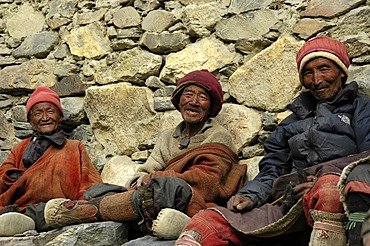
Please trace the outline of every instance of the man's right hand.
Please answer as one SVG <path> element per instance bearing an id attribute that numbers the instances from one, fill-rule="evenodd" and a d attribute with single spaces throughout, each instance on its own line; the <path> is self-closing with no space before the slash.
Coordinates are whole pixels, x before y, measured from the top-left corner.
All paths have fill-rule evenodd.
<path id="1" fill-rule="evenodd" d="M 251 199 L 247 197 L 240 195 L 235 195 L 230 198 L 227 204 L 227 208 L 232 211 L 237 212 L 247 211 L 253 208 L 253 203 Z"/>

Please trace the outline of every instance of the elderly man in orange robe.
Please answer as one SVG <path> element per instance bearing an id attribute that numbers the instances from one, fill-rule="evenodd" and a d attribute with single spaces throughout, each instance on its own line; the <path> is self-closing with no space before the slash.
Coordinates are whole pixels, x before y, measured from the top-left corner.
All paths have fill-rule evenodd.
<path id="1" fill-rule="evenodd" d="M 56 93 L 47 87 L 41 85 L 32 94 L 26 104 L 26 112 L 28 121 L 35 130 L 33 135 L 17 144 L 13 147 L 8 157 L 2 164 L 0 168 L 0 236 L 12 236 L 16 234 L 35 229 L 42 231 L 49 229 L 45 222 L 44 215 L 45 203 L 51 199 L 60 197 L 74 199 L 81 199 L 85 191 L 94 184 L 102 182 L 99 174 L 91 162 L 82 143 L 77 140 L 66 139 L 64 132 L 58 128 L 64 116 L 59 97 Z"/>

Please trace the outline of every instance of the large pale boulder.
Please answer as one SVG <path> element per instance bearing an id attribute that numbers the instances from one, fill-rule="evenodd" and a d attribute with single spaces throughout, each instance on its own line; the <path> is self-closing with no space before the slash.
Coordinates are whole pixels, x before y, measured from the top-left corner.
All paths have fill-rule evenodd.
<path id="1" fill-rule="evenodd" d="M 102 180 L 107 183 L 124 186 L 128 186 L 128 182 L 133 176 L 135 172 L 135 167 L 139 164 L 136 164 L 132 161 L 130 157 L 126 156 L 115 156 L 106 163 L 101 173 Z"/>
<path id="2" fill-rule="evenodd" d="M 278 21 L 273 11 L 269 10 L 259 10 L 252 14 L 248 15 L 235 15 L 229 18 L 224 18 L 218 22 L 215 28 L 217 36 L 224 40 L 231 41 L 236 41 L 240 39 L 244 39 L 259 38 L 263 35 L 269 32 L 270 28 Z"/>
<path id="3" fill-rule="evenodd" d="M 153 103 L 152 93 L 150 89 L 143 87 L 132 86 L 124 83 L 102 86 L 94 86 L 87 89 L 85 99 L 85 110 L 96 138 L 103 146 L 118 154 L 130 155 L 138 150 L 137 146 L 146 140 L 150 139 L 153 134 L 158 131 L 160 123 L 159 118 L 154 110 Z"/>
<path id="4" fill-rule="evenodd" d="M 211 32 L 213 31 L 216 24 L 222 17 L 227 14 L 226 8 L 219 3 L 211 2 L 213 3 L 197 4 L 189 5 L 184 8 L 182 20 L 188 31 L 192 36 L 198 36 L 203 37 L 210 36 Z"/>
<path id="5" fill-rule="evenodd" d="M 103 59 L 100 61 L 100 65 L 97 69 L 95 76 L 95 81 L 99 84 L 106 84 L 121 81 L 133 83 L 140 83 L 144 84 L 144 82 L 148 77 L 153 76 L 157 76 L 159 72 L 162 65 L 162 57 L 140 48 L 134 48 L 129 50 L 121 52 L 118 56 L 114 56 Z"/>
<path id="6" fill-rule="evenodd" d="M 111 51 L 110 42 L 104 31 L 101 26 L 95 23 L 93 23 L 86 26 L 81 27 L 77 29 L 72 30 L 71 34 L 68 35 L 64 38 L 69 47 L 72 54 L 81 57 L 96 59 L 100 58 L 107 54 Z"/>
<path id="7" fill-rule="evenodd" d="M 219 123 L 227 129 L 228 129 L 232 136 L 235 144 L 239 152 L 242 148 L 252 143 L 256 138 L 262 126 L 262 122 L 260 114 L 255 110 L 246 107 L 241 105 L 226 103 L 223 107 L 220 113 L 216 118 Z"/>
<path id="8" fill-rule="evenodd" d="M 176 126 L 183 120 L 180 112 L 176 110 L 170 110 L 172 111 L 167 111 L 162 114 L 161 117 L 161 122 L 159 130 L 159 132 L 161 132 L 165 130 L 170 129 Z"/>
<path id="9" fill-rule="evenodd" d="M 41 31 L 45 22 L 45 18 L 42 13 L 34 10 L 32 6 L 31 7 L 26 1 L 25 4 L 21 6 L 16 14 L 8 20 L 6 24 L 9 34 L 14 38 L 23 38 Z"/>
<path id="10" fill-rule="evenodd" d="M 247 180 L 252 180 L 256 177 L 259 172 L 259 165 L 258 167 L 259 161 L 264 157 L 262 156 L 255 156 L 255 157 L 248 159 L 240 160 L 238 164 L 247 165 Z"/>
<path id="11" fill-rule="evenodd" d="M 262 110 L 275 111 L 280 111 L 284 109 L 288 103 L 290 103 L 298 93 L 301 86 L 298 75 L 296 66 L 295 57 L 297 52 L 302 45 L 302 41 L 297 41 L 291 37 L 285 37 L 276 41 L 272 45 L 256 55 L 244 65 L 238 68 L 229 79 L 230 95 L 235 97 L 238 102 L 248 107 L 257 108 Z"/>
<path id="12" fill-rule="evenodd" d="M 55 61 L 51 60 L 40 60 L 35 59 L 24 62 L 20 65 L 14 66 L 10 66 L 3 68 L 0 72 L 0 90 L 23 89 L 34 89 L 38 86 L 42 85 L 50 87 L 54 85 L 57 81 L 57 77 L 53 73 L 55 65 Z"/>
<path id="13" fill-rule="evenodd" d="M 182 77 L 186 74 L 194 70 L 206 69 L 212 72 L 223 67 L 232 63 L 235 56 L 235 53 L 229 51 L 228 47 L 220 41 L 215 38 L 205 38 L 195 43 L 190 45 L 184 49 L 179 52 L 169 54 L 166 58 L 166 62 L 159 76 L 161 80 L 168 82 L 176 83 L 178 79 Z"/>

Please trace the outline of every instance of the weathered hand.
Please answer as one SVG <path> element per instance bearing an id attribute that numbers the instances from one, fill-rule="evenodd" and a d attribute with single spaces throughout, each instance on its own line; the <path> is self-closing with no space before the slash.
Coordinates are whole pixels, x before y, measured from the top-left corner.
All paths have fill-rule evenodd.
<path id="1" fill-rule="evenodd" d="M 253 205 L 253 203 L 251 199 L 247 197 L 240 195 L 235 195 L 230 198 L 227 204 L 227 208 L 232 211 L 239 212 L 243 211 L 247 211 L 251 209 Z"/>
<path id="2" fill-rule="evenodd" d="M 315 176 L 309 175 L 307 178 L 306 182 L 297 185 L 293 188 L 294 198 L 294 199 L 298 200 L 299 199 L 314 185 L 316 178 Z"/>

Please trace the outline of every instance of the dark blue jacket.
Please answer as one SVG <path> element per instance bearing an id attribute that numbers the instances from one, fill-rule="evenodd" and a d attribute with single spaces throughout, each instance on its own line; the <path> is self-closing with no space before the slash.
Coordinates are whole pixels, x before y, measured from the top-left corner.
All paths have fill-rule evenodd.
<path id="1" fill-rule="evenodd" d="M 364 151 L 370 149 L 370 98 L 358 95 L 358 86 L 356 81 L 346 85 L 334 100 L 330 102 L 316 100 L 309 91 L 302 92 L 288 107 L 293 113 L 281 122 L 266 141 L 264 145 L 266 154 L 259 164 L 259 173 L 254 180 L 246 182 L 244 186 L 238 193 L 251 198 L 255 207 L 259 207 L 267 202 L 271 202 L 272 188 L 273 181 L 280 176 L 295 171 L 297 167 L 304 168 L 337 158 Z"/>

